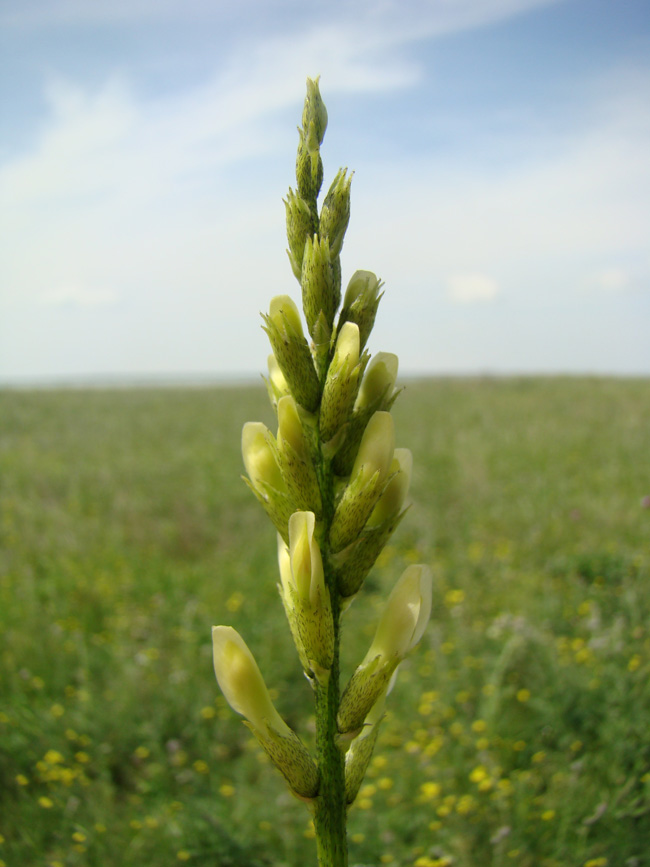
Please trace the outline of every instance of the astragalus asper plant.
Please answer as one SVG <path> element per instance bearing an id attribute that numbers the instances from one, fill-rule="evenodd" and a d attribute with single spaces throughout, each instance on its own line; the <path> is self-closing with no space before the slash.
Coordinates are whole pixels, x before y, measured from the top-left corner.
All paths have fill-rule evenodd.
<path id="1" fill-rule="evenodd" d="M 431 573 L 425 565 L 410 565 L 397 582 L 386 603 L 367 653 L 341 691 L 339 679 L 340 625 L 343 612 L 360 590 L 379 553 L 404 515 L 412 462 L 409 450 L 395 447 L 395 429 L 390 411 L 396 397 L 397 355 L 379 352 L 371 359 L 366 347 L 382 295 L 382 284 L 372 272 L 359 270 L 352 275 L 342 300 L 340 254 L 349 219 L 351 174 L 339 170 L 319 210 L 318 199 L 324 174 L 320 151 L 328 120 L 317 80 L 308 80 L 296 164 L 296 190 L 290 189 L 285 202 L 290 264 L 301 289 L 306 336 L 299 308 L 288 295 L 272 297 L 263 325 L 271 344 L 267 388 L 279 421 L 276 436 L 262 423 L 248 422 L 242 432 L 242 449 L 248 484 L 278 531 L 279 592 L 302 667 L 313 688 L 316 708 L 316 748 L 314 756 L 275 709 L 257 664 L 242 637 L 230 626 L 213 627 L 214 664 L 218 683 L 232 708 L 245 717 L 246 723 L 294 792 L 312 812 L 320 867 L 340 867 L 347 864 L 346 815 L 359 790 L 373 750 L 385 703 L 400 663 L 422 637 L 431 609 Z"/>

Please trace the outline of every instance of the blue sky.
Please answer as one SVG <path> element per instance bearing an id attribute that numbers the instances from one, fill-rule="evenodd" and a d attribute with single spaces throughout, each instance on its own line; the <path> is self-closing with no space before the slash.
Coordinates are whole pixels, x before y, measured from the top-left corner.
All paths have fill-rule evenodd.
<path id="1" fill-rule="evenodd" d="M 300 295 L 285 254 L 283 195 L 294 182 L 294 159 L 306 77 L 319 75 L 330 121 L 322 150 L 326 187 L 340 165 L 354 170 L 351 220 L 342 256 L 344 283 L 358 267 L 373 270 L 387 283 L 370 349 L 397 352 L 403 373 L 583 373 L 650 374 L 650 10 L 647 0 L 344 0 L 307 3 L 290 0 L 119 0 L 91 3 L 86 0 L 0 1 L 0 382 L 16 384 L 88 379 L 254 375 L 265 368 L 268 349 L 258 315 L 274 294 Z"/>

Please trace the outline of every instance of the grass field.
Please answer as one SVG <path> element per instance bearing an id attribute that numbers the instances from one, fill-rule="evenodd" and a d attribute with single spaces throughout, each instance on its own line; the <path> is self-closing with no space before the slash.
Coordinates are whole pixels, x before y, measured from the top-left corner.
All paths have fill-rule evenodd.
<path id="1" fill-rule="evenodd" d="M 244 420 L 272 421 L 262 385 L 247 389 L 5 391 L 0 393 L 0 859 L 1 867 L 170 867 L 184 863 L 197 867 L 296 867 L 315 863 L 313 835 L 305 808 L 290 795 L 247 731 L 218 694 L 211 663 L 210 625 L 233 624 L 249 641 L 281 711 L 308 743 L 313 736 L 311 694 L 298 664 L 277 593 L 274 530 L 241 480 L 240 433 Z M 409 561 L 430 562 L 434 572 L 434 611 L 422 644 L 401 670 L 366 783 L 350 817 L 350 864 L 429 867 L 640 867 L 650 862 L 650 510 L 641 501 L 650 494 L 650 380 L 577 379 L 439 380 L 410 383 L 394 407 L 398 444 L 414 451 L 413 506 L 345 619 L 344 677 L 364 655 L 381 600 Z"/>

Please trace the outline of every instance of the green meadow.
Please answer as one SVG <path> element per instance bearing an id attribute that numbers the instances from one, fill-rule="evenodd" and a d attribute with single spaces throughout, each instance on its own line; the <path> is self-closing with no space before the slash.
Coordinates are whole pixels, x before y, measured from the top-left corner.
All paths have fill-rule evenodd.
<path id="1" fill-rule="evenodd" d="M 273 423 L 263 384 L 248 388 L 0 391 L 0 867 L 297 867 L 315 863 L 313 832 L 305 807 L 292 797 L 243 724 L 220 697 L 212 669 L 210 626 L 221 622 L 238 628 L 256 655 L 279 710 L 307 743 L 313 742 L 311 689 L 302 675 L 277 592 L 276 540 L 272 526 L 241 479 L 240 432 L 245 420 Z M 650 518 L 650 479 L 650 380 L 602 378 L 427 379 L 408 383 L 393 409 L 398 444 L 413 451 L 412 507 L 346 615 L 343 652 L 344 679 L 365 653 L 383 599 L 410 562 L 431 563 L 435 579 L 432 621 L 420 646 L 402 666 L 361 795 L 350 813 L 350 864 L 368 867 L 639 867 L 650 864 Z"/>

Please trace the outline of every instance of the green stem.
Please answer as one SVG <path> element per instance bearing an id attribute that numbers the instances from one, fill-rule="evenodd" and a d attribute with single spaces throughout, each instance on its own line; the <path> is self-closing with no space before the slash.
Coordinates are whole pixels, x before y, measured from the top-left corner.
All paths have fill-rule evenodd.
<path id="1" fill-rule="evenodd" d="M 323 504 L 323 536 L 321 542 L 325 580 L 330 593 L 335 636 L 333 665 L 326 685 L 316 684 L 316 742 L 320 779 L 319 793 L 315 804 L 314 819 L 319 867 L 347 867 L 348 862 L 346 825 L 347 809 L 345 790 L 345 759 L 343 751 L 339 748 L 337 718 L 340 700 L 339 669 L 340 637 L 340 596 L 330 561 L 328 539 L 334 511 L 334 486 L 331 465 L 319 449 L 319 480 Z"/>
<path id="2" fill-rule="evenodd" d="M 335 648 L 334 661 L 327 686 L 317 686 L 316 695 L 317 753 L 321 777 L 319 793 L 316 801 L 314 819 L 319 867 L 347 867 L 346 805 L 345 790 L 344 755 L 337 743 L 338 732 L 336 720 L 339 704 L 339 611 L 336 603 L 335 620 Z"/>

